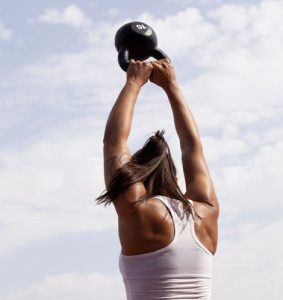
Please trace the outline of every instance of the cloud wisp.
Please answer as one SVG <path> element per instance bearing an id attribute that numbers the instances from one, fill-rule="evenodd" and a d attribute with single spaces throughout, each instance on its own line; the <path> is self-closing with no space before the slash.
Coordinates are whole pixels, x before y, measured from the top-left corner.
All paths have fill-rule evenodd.
<path id="1" fill-rule="evenodd" d="M 12 40 L 13 35 L 12 30 L 7 28 L 0 22 L 0 39 L 5 40 L 3 41 L 8 41 Z"/>
<path id="2" fill-rule="evenodd" d="M 51 298 L 55 300 L 79 300 L 77 299 L 89 300 L 93 299 L 95 294 L 95 299 L 114 299 L 121 300 L 125 299 L 125 292 L 121 282 L 120 274 L 115 274 L 107 275 L 99 273 L 93 273 L 81 275 L 72 273 L 60 274 L 53 276 L 49 276 L 25 289 L 18 291 L 4 294 L 2 299 L 7 300 L 26 300 L 35 299 L 48 300 Z"/>
<path id="3" fill-rule="evenodd" d="M 38 21 L 41 22 L 52 24 L 62 24 L 73 27 L 73 28 L 87 30 L 92 26 L 92 20 L 89 18 L 85 16 L 85 15 L 78 6 L 73 4 L 67 7 L 61 12 L 56 9 L 47 9 L 44 14 L 43 14 L 38 17 Z"/>

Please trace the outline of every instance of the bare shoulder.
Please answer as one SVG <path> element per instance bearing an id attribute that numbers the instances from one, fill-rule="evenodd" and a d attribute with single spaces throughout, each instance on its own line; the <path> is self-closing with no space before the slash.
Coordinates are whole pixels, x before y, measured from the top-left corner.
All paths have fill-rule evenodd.
<path id="1" fill-rule="evenodd" d="M 138 212 L 138 210 L 140 206 L 139 204 L 135 204 L 138 200 L 146 194 L 146 190 L 143 183 L 141 182 L 137 182 L 128 188 L 125 192 L 121 194 L 115 199 L 113 201 L 116 211 L 119 217 L 129 217 Z"/>
<path id="2" fill-rule="evenodd" d="M 149 217 L 150 219 L 154 220 L 156 224 L 170 224 L 172 223 L 172 219 L 169 211 L 165 204 L 160 200 L 156 198 L 151 198 L 147 200 L 147 204 L 144 208 L 144 209 Z"/>
<path id="3" fill-rule="evenodd" d="M 159 199 L 155 198 L 150 198 L 143 201 L 139 203 L 135 203 L 146 194 L 146 190 L 143 184 L 139 182 L 129 187 L 125 193 L 121 194 L 118 198 L 113 201 L 115 208 L 119 217 L 129 219 L 133 218 L 137 220 L 138 219 L 141 221 L 146 218 L 147 222 L 155 223 L 157 224 L 163 221 L 168 220 L 168 211 L 166 207 Z"/>

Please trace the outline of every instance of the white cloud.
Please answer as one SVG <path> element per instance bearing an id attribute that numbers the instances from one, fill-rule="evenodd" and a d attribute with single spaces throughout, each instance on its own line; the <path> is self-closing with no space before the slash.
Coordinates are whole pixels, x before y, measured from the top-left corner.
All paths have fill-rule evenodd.
<path id="1" fill-rule="evenodd" d="M 261 225 L 257 223 L 248 222 L 238 227 L 231 228 L 229 238 L 221 240 L 219 244 L 218 251 L 215 257 L 214 266 L 214 275 L 213 298 L 222 300 L 227 299 L 235 300 L 242 299 L 251 299 L 264 300 L 270 298 L 271 294 L 275 300 L 283 298 L 282 276 L 283 262 L 281 258 L 281 249 L 283 245 L 283 219 L 277 222 L 273 222 L 266 226 Z"/>
<path id="2" fill-rule="evenodd" d="M 1 162 L 0 175 L 1 205 L 0 222 L 5 225 L 0 227 L 0 240 L 4 242 L 0 249 L 0 255 L 8 255 L 14 249 L 39 240 L 48 239 L 61 234 L 70 233 L 102 231 L 117 226 L 117 218 L 113 208 L 106 209 L 102 206 L 96 206 L 94 200 L 104 190 L 103 173 L 103 162 L 101 158 L 102 146 L 102 130 L 96 121 L 92 122 L 82 122 L 69 123 L 66 128 L 57 128 L 58 133 L 54 132 L 25 149 L 19 149 L 15 151 L 0 151 Z"/>
<path id="3" fill-rule="evenodd" d="M 250 211 L 266 209 L 282 209 L 282 202 L 280 196 L 283 192 L 282 181 L 283 175 L 283 171 L 282 167 L 283 163 L 283 144 L 280 140 L 274 143 L 259 147 L 252 156 L 243 158 L 244 162 L 241 164 L 239 160 L 229 166 L 221 164 L 218 168 L 214 168 L 216 172 L 214 177 L 218 192 L 218 195 L 221 201 L 222 210 L 223 214 L 236 212 L 240 214 L 241 211 Z"/>
<path id="4" fill-rule="evenodd" d="M 194 8 L 190 8 L 174 15 L 170 15 L 162 19 L 157 19 L 152 15 L 145 13 L 140 16 L 139 19 L 150 25 L 156 31 L 159 42 L 158 46 L 172 59 L 176 61 L 179 59 L 184 59 L 189 54 L 189 50 L 195 47 L 202 46 L 215 38 L 216 30 L 214 25 L 206 21 L 198 9 Z"/>
<path id="5" fill-rule="evenodd" d="M 185 7 L 190 6 L 199 6 L 197 5 L 204 6 L 213 4 L 217 4 L 217 5 L 221 3 L 221 0 L 166 0 L 166 2 L 171 2 L 175 4 L 173 5 L 176 5 L 180 6 L 180 5 Z"/>
<path id="6" fill-rule="evenodd" d="M 11 40 L 13 35 L 11 30 L 7 28 L 0 22 L 0 39 L 9 41 L 10 40 Z"/>
<path id="7" fill-rule="evenodd" d="M 71 5 L 67 7 L 61 12 L 56 9 L 47 9 L 45 13 L 46 14 L 41 15 L 38 17 L 38 21 L 53 24 L 63 24 L 68 25 L 75 28 L 82 29 L 88 29 L 92 26 L 92 22 L 90 18 L 86 17 L 79 7 L 75 5 Z"/>
<path id="8" fill-rule="evenodd" d="M 238 138 L 240 139 L 231 139 L 231 137 L 229 137 L 222 139 L 211 137 L 203 137 L 202 140 L 204 147 L 207 151 L 206 157 L 208 161 L 216 161 L 220 159 L 224 159 L 224 157 L 229 157 L 234 156 L 240 154 L 245 154 L 249 153 L 251 149 L 250 148 L 245 140 Z M 225 134 L 227 134 L 226 131 Z"/>
<path id="9" fill-rule="evenodd" d="M 235 5 L 223 5 L 216 9 L 209 11 L 208 16 L 208 17 L 213 19 L 217 21 L 219 24 L 218 30 L 225 31 L 229 32 L 229 34 L 243 30 L 252 22 L 251 18 L 251 14 L 252 14 L 254 10 L 250 9 L 249 10 L 245 7 L 234 4 Z"/>
<path id="10" fill-rule="evenodd" d="M 41 281 L 37 282 L 26 288 L 18 291 L 11 292 L 1 295 L 1 299 L 6 300 L 33 300 L 37 299 L 46 300 L 90 300 L 94 299 L 105 300 L 115 299 L 122 300 L 126 297 L 122 281 L 120 274 L 113 274 L 91 273 L 83 275 L 72 273 L 68 273 L 66 274 L 61 274 L 53 276 L 48 276 Z"/>
<path id="11" fill-rule="evenodd" d="M 117 8 L 113 8 L 109 10 L 108 13 L 111 17 L 115 17 L 119 15 L 120 15 L 120 10 Z"/>

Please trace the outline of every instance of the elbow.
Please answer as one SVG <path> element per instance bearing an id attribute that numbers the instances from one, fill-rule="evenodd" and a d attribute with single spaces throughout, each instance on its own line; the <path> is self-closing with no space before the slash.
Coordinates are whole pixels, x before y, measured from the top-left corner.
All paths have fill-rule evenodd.
<path id="1" fill-rule="evenodd" d="M 122 137 L 116 133 L 106 132 L 103 139 L 103 145 L 106 146 L 111 146 L 116 147 L 127 142 L 127 139 L 126 139 Z"/>
<path id="2" fill-rule="evenodd" d="M 214 194 L 212 195 L 206 195 L 202 197 L 202 202 L 203 202 L 209 206 L 217 211 L 219 215 L 219 203 L 216 195 Z"/>
<path id="3" fill-rule="evenodd" d="M 103 143 L 104 145 L 107 144 L 111 144 L 111 139 L 112 141 L 111 137 L 104 135 L 103 139 Z"/>
<path id="4" fill-rule="evenodd" d="M 104 145 L 107 144 L 115 144 L 115 141 L 116 143 L 118 139 L 117 138 L 117 134 L 112 130 L 108 128 L 106 128 L 103 139 L 103 143 Z"/>
<path id="5" fill-rule="evenodd" d="M 114 146 L 118 144 L 118 141 L 110 137 L 104 137 L 103 139 L 103 143 L 104 147 L 107 146 Z"/>
<path id="6" fill-rule="evenodd" d="M 203 189 L 202 198 L 205 203 L 212 207 L 218 208 L 218 200 L 212 181 L 211 183 L 207 185 L 207 187 Z"/>
<path id="7" fill-rule="evenodd" d="M 187 188 L 186 196 L 190 199 L 197 202 L 203 203 L 207 205 L 216 209 L 219 209 L 219 205 L 217 196 L 214 189 L 213 185 L 202 186 L 202 188 L 196 188 L 196 186 L 194 185 L 188 185 Z"/>
<path id="8" fill-rule="evenodd" d="M 180 144 L 180 147 L 182 152 L 187 152 L 185 151 L 191 152 L 196 150 L 200 152 L 203 152 L 203 146 L 200 139 L 198 138 L 194 138 L 196 139 L 191 139 L 190 141 L 183 143 Z"/>

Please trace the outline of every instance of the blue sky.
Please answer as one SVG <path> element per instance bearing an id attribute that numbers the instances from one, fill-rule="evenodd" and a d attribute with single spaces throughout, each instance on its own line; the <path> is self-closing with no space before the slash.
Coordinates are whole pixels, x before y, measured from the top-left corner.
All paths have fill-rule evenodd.
<path id="1" fill-rule="evenodd" d="M 158 34 L 160 48 L 166 52 L 174 64 L 179 82 L 199 126 L 205 152 L 221 205 L 219 247 L 214 262 L 213 299 L 268 299 L 282 299 L 283 291 L 281 282 L 283 266 L 281 251 L 283 244 L 282 228 L 283 134 L 282 120 L 283 110 L 283 53 L 283 1 L 142 1 L 117 3 L 113 1 L 28 1 L 0 1 L 0 191 L 0 298 L 5 300 L 50 299 L 86 300 L 91 299 L 125 299 L 125 292 L 118 268 L 119 242 L 117 234 L 117 218 L 112 207 L 106 208 L 94 205 L 94 199 L 104 190 L 103 173 L 102 142 L 103 132 L 109 111 L 125 81 L 125 73 L 118 67 L 114 36 L 119 27 L 129 21 L 139 20 L 151 25 Z M 179 184 L 184 188 L 178 140 L 174 129 L 172 115 L 166 96 L 160 89 L 148 83 L 142 90 L 136 108 L 129 144 L 134 153 L 152 132 L 164 128 L 179 172 Z"/>

